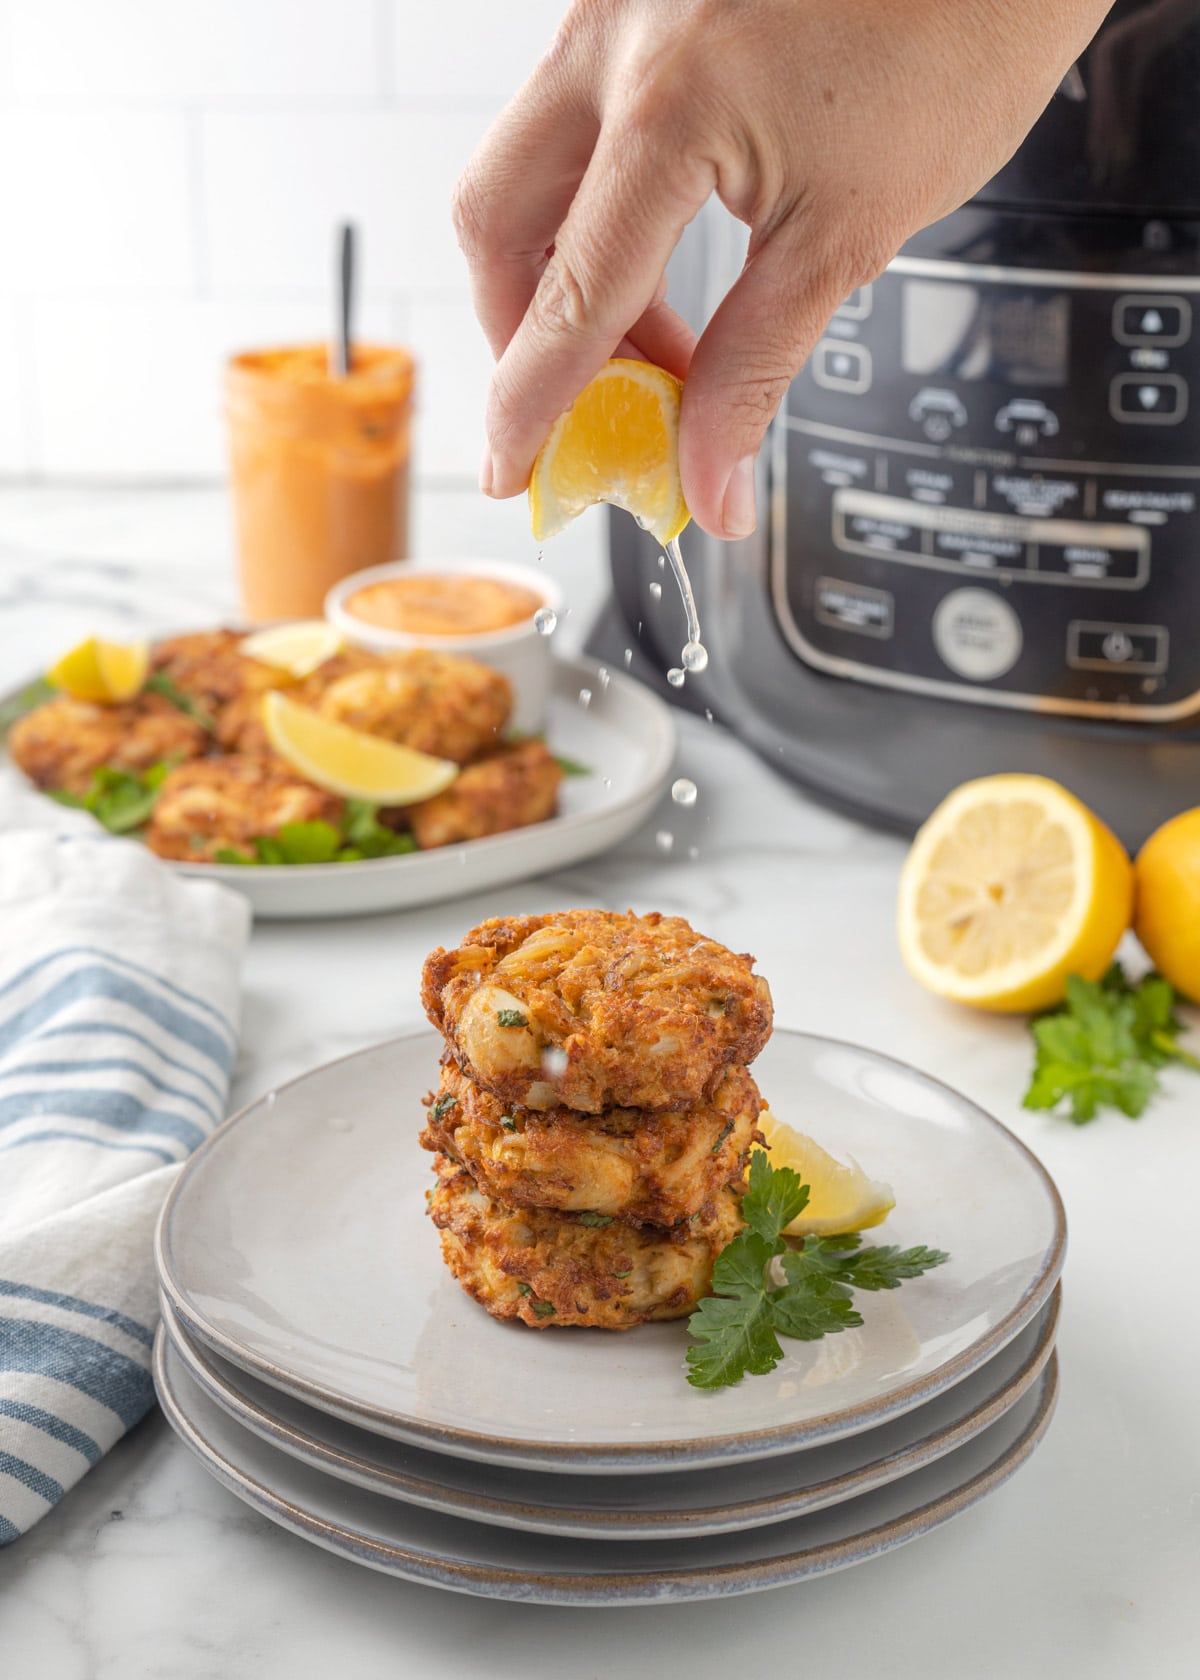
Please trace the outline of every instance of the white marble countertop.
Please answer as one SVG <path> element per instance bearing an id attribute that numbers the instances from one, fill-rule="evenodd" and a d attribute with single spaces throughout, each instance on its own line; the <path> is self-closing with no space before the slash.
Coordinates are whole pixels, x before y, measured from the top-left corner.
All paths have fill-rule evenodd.
<path id="1" fill-rule="evenodd" d="M 902 844 L 821 810 L 715 727 L 683 717 L 678 767 L 702 788 L 693 810 L 669 805 L 618 851 L 565 873 L 459 903 L 351 922 L 259 925 L 249 953 L 235 1104 L 317 1063 L 418 1023 L 417 974 L 423 953 L 485 915 L 588 903 L 683 912 L 712 936 L 754 953 L 772 984 L 779 1022 L 861 1041 L 948 1080 L 995 1113 L 1038 1153 L 1058 1180 L 1070 1217 L 1059 1409 L 1048 1438 L 1027 1466 L 986 1502 L 918 1544 L 804 1586 L 718 1604 L 603 1613 L 500 1605 L 399 1583 L 335 1559 L 267 1523 L 210 1480 L 154 1412 L 26 1538 L 0 1552 L 0 1669 L 40 1680 L 325 1680 L 334 1673 L 370 1680 L 681 1674 L 700 1680 L 736 1672 L 878 1675 L 904 1680 L 1181 1677 L 1200 1672 L 1200 1623 L 1194 1595 L 1200 1560 L 1200 1347 L 1195 1330 L 1191 1212 L 1200 1175 L 1200 1083 L 1167 1074 L 1165 1095 L 1139 1124 L 1108 1115 L 1084 1130 L 1019 1108 L 1031 1050 L 1023 1024 L 959 1012 L 923 994 L 905 975 L 894 947 L 891 913 Z M 233 609 L 225 499 L 216 491 L 121 492 L 0 490 L 0 678 L 7 689 L 79 635 L 210 622 Z M 523 510 L 443 492 L 418 501 L 418 552 L 529 554 Z M 577 643 L 603 589 L 600 520 L 591 519 L 547 554 L 575 609 L 558 634 Z M 678 838 L 668 855 L 653 840 L 665 826 Z"/>

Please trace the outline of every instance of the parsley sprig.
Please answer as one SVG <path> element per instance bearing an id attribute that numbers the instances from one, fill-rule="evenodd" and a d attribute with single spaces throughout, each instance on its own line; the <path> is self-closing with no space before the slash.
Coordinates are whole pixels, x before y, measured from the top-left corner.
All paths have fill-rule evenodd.
<path id="1" fill-rule="evenodd" d="M 1066 1109 L 1066 1117 L 1079 1125 L 1093 1120 L 1102 1107 L 1116 1108 L 1130 1118 L 1139 1118 L 1158 1088 L 1160 1068 L 1174 1062 L 1200 1072 L 1200 1059 L 1176 1043 L 1183 1024 L 1175 1017 L 1176 995 L 1170 983 L 1158 973 L 1149 973 L 1136 985 L 1131 984 L 1120 964 L 1114 964 L 1100 982 L 1090 982 L 1073 975 L 1068 981 L 1065 1004 L 1030 1023 L 1036 1047 L 1035 1069 L 1023 1105 L 1031 1109 Z"/>
<path id="2" fill-rule="evenodd" d="M 408 854 L 417 849 L 413 835 L 406 833 L 397 833 L 378 821 L 376 805 L 366 801 L 350 799 L 346 802 L 341 828 L 322 820 L 284 824 L 275 835 L 254 838 L 251 852 L 229 847 L 218 848 L 214 862 L 243 865 L 293 865 L 355 861 Z"/>
<path id="3" fill-rule="evenodd" d="M 863 1320 L 852 1304 L 852 1290 L 889 1290 L 949 1260 L 947 1253 L 921 1246 L 903 1250 L 891 1245 L 862 1249 L 860 1233 L 805 1239 L 801 1249 L 790 1248 L 782 1232 L 807 1204 L 810 1191 L 791 1167 L 772 1168 L 767 1153 L 757 1149 L 751 1157 L 748 1188 L 741 1207 L 746 1228 L 720 1253 L 713 1270 L 712 1295 L 701 1301 L 689 1320 L 688 1380 L 693 1386 L 714 1389 L 738 1383 L 745 1375 L 769 1374 L 784 1356 L 779 1336 L 809 1341 L 862 1325 Z"/>
<path id="4" fill-rule="evenodd" d="M 202 706 L 176 684 L 167 672 L 159 671 L 149 676 L 144 685 L 145 690 L 156 693 L 211 734 L 216 732 L 216 721 Z"/>
<path id="5" fill-rule="evenodd" d="M 60 790 L 51 791 L 49 796 L 62 805 L 87 810 L 111 833 L 118 835 L 129 834 L 142 828 L 150 820 L 161 786 L 173 765 L 167 761 L 160 761 L 139 774 L 103 765 L 94 771 L 86 795 L 79 796 Z"/>

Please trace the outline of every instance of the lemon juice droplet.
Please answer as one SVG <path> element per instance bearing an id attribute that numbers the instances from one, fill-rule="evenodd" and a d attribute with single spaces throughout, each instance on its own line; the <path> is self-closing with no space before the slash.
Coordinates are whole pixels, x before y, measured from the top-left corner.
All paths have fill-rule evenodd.
<path id="1" fill-rule="evenodd" d="M 580 689 L 578 697 L 580 705 L 585 709 L 590 706 L 592 699 L 592 691 L 585 687 Z"/>
<path id="2" fill-rule="evenodd" d="M 597 679 L 602 690 L 607 689 L 611 680 L 611 675 L 607 668 L 602 666 L 598 668 L 597 675 Z"/>
<path id="3" fill-rule="evenodd" d="M 533 623 L 536 631 L 543 636 L 550 636 L 557 627 L 558 619 L 557 613 L 549 607 L 542 607 L 534 615 Z"/>
<path id="4" fill-rule="evenodd" d="M 689 641 L 683 648 L 681 656 L 681 663 L 684 669 L 689 672 L 702 672 L 707 668 L 709 656 L 707 650 L 701 643 Z"/>
<path id="5" fill-rule="evenodd" d="M 626 668 L 631 667 L 633 656 L 633 652 L 632 648 L 625 648 L 623 655 L 623 661 Z"/>
<path id="6" fill-rule="evenodd" d="M 653 599 L 657 600 L 661 600 L 662 594 L 662 585 L 656 580 L 652 580 L 649 585 L 649 592 Z"/>
<path id="7" fill-rule="evenodd" d="M 664 852 L 668 852 L 672 849 L 674 842 L 674 835 L 670 832 L 665 830 L 661 830 L 656 833 L 655 839 L 658 849 Z"/>
<path id="8" fill-rule="evenodd" d="M 686 640 L 681 659 L 684 669 L 699 672 L 706 668 L 708 661 L 707 652 L 702 643 L 699 620 L 693 592 L 688 574 L 682 558 L 678 538 L 673 538 L 665 547 L 665 555 L 670 565 L 681 595 L 686 617 Z"/>
<path id="9" fill-rule="evenodd" d="M 683 686 L 686 679 L 686 673 L 681 667 L 675 667 L 668 670 L 667 675 L 667 679 L 671 686 L 678 688 Z"/>
<path id="10" fill-rule="evenodd" d="M 688 778 L 678 778 L 671 787 L 671 797 L 677 804 L 687 807 L 695 805 L 698 795 L 698 790 L 696 784 Z"/>

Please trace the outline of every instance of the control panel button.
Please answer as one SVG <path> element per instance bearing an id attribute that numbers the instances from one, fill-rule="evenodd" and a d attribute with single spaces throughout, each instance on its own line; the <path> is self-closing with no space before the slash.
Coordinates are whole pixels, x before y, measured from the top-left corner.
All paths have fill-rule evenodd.
<path id="1" fill-rule="evenodd" d="M 873 304 L 873 286 L 869 283 L 853 290 L 835 312 L 835 316 L 851 320 L 864 320 L 870 315 Z"/>
<path id="2" fill-rule="evenodd" d="M 1186 415 L 1188 403 L 1187 387 L 1183 378 L 1176 374 L 1150 374 L 1139 372 L 1127 372 L 1116 376 L 1111 383 L 1109 405 L 1112 416 L 1123 423 L 1169 425 L 1178 424 Z"/>
<path id="3" fill-rule="evenodd" d="M 1120 670 L 1132 673 L 1160 673 L 1166 669 L 1169 635 L 1166 627 L 1083 621 L 1072 621 L 1068 627 L 1067 662 L 1072 668 L 1094 670 Z"/>
<path id="4" fill-rule="evenodd" d="M 964 588 L 954 590 L 942 599 L 933 616 L 932 631 L 935 648 L 946 665 L 958 675 L 973 681 L 988 681 L 1001 677 L 1011 669 L 1022 652 L 1023 637 L 1019 619 L 1011 607 L 997 595 L 978 589 Z"/>
<path id="5" fill-rule="evenodd" d="M 928 387 L 918 392 L 909 405 L 909 418 L 920 425 L 926 436 L 933 442 L 944 442 L 953 432 L 967 425 L 968 414 L 965 406 L 955 392 L 944 388 Z"/>
<path id="6" fill-rule="evenodd" d="M 891 638 L 894 627 L 894 597 L 887 591 L 828 577 L 821 577 L 816 580 L 814 595 L 814 614 L 818 621 L 833 628 L 878 638 Z"/>
<path id="7" fill-rule="evenodd" d="M 1057 415 L 1042 400 L 1029 398 L 1014 398 L 997 412 L 994 422 L 995 430 L 1004 435 L 1011 435 L 1019 446 L 1030 447 L 1043 438 L 1053 438 L 1059 434 L 1060 424 Z"/>
<path id="8" fill-rule="evenodd" d="M 835 513 L 834 540 L 838 547 L 853 551 L 883 554 L 920 554 L 923 549 L 923 531 L 921 526 L 902 519 L 869 513 Z"/>
<path id="9" fill-rule="evenodd" d="M 1046 543 L 1038 541 L 1036 572 L 1099 582 L 1135 582 L 1141 578 L 1143 569 L 1143 549 L 1139 547 L 1111 546 L 1101 542 Z"/>
<path id="10" fill-rule="evenodd" d="M 1122 296 L 1115 301 L 1113 313 L 1113 334 L 1118 343 L 1130 346 L 1176 347 L 1186 342 L 1191 334 L 1191 305 L 1181 297 L 1148 295 Z"/>
<path id="11" fill-rule="evenodd" d="M 872 364 L 869 350 L 863 345 L 826 339 L 819 343 L 813 355 L 811 365 L 815 382 L 826 389 L 857 394 L 867 391 L 871 384 Z"/>
<path id="12" fill-rule="evenodd" d="M 936 558 L 981 570 L 1023 571 L 1030 567 L 1031 556 L 1029 546 L 1017 537 L 989 533 L 977 530 L 950 529 L 933 531 L 932 552 Z"/>
<path id="13" fill-rule="evenodd" d="M 974 504 L 975 472 L 973 468 L 948 467 L 936 462 L 916 464 L 897 461 L 890 476 L 894 482 L 894 493 L 926 506 L 948 506 L 969 508 Z"/>
<path id="14" fill-rule="evenodd" d="M 1075 478 L 1056 477 L 1035 472 L 1014 470 L 989 474 L 986 506 L 998 511 L 1017 514 L 1029 518 L 1048 518 L 1080 515 L 1084 511 L 1086 481 Z"/>

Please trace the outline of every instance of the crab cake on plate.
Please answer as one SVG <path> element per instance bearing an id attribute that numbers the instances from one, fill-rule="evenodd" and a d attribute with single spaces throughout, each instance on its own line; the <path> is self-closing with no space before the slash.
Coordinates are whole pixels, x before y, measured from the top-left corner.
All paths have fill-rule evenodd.
<path id="1" fill-rule="evenodd" d="M 562 1108 L 506 1111 L 502 1101 L 476 1087 L 447 1056 L 437 1094 L 429 1097 L 422 1145 L 467 1168 L 487 1197 L 511 1207 L 539 1207 L 613 1217 L 629 1223 L 670 1226 L 699 1214 L 711 1219 L 718 1196 L 731 1181 L 740 1180 L 752 1143 L 762 1140 L 756 1125 L 765 1105 L 748 1071 L 736 1066 L 725 1071 L 710 1101 L 696 1108 L 665 1111 L 614 1109 L 590 1118 Z"/>
<path id="2" fill-rule="evenodd" d="M 493 835 L 546 820 L 554 815 L 563 773 L 558 761 L 542 740 L 530 739 L 506 745 L 464 769 L 451 786 L 433 798 L 409 807 L 405 814 L 419 848 L 426 850 Z"/>
<path id="3" fill-rule="evenodd" d="M 240 652 L 245 636 L 235 630 L 223 629 L 188 633 L 162 640 L 153 648 L 151 661 L 153 673 L 164 676 L 220 726 L 223 711 L 233 703 L 265 693 L 269 689 L 291 684 L 288 674 Z"/>
<path id="4" fill-rule="evenodd" d="M 575 909 L 557 914 L 489 919 L 467 934 L 458 949 L 433 951 L 424 964 L 421 999 L 432 1024 L 443 1033 L 464 1073 L 507 1104 L 541 1110 L 561 1106 L 594 1115 L 616 1107 L 651 1109 L 693 1107 L 707 1101 L 726 1067 L 750 1063 L 769 1037 L 773 1016 L 767 981 L 753 972 L 753 959 L 697 934 L 683 918 Z"/>
<path id="5" fill-rule="evenodd" d="M 412 649 L 363 662 L 361 655 L 349 662 L 356 667 L 330 680 L 322 668 L 297 696 L 334 721 L 464 765 L 496 744 L 512 710 L 512 687 L 507 677 L 473 659 L 424 649 Z"/>
<path id="6" fill-rule="evenodd" d="M 637 1227 L 616 1221 L 587 1223 L 572 1215 L 541 1209 L 510 1209 L 486 1196 L 467 1169 L 440 1157 L 435 1164 L 437 1183 L 429 1195 L 429 1212 L 440 1233 L 444 1260 L 466 1292 L 498 1319 L 520 1319 L 534 1328 L 574 1325 L 621 1330 L 647 1322 L 686 1316 L 709 1290 L 715 1258 L 742 1227 L 739 1192 L 731 1187 L 720 1192 L 711 1219 L 689 1221 L 667 1232 L 654 1226 Z"/>
<path id="7" fill-rule="evenodd" d="M 181 765 L 164 779 L 144 841 L 158 855 L 179 861 L 210 862 L 221 848 L 249 851 L 255 838 L 274 836 L 284 824 L 322 820 L 338 825 L 344 810 L 343 800 L 306 782 L 280 762 L 235 755 Z"/>
<path id="8" fill-rule="evenodd" d="M 94 771 L 102 767 L 139 773 L 164 760 L 196 758 L 207 750 L 211 740 L 201 725 L 155 693 L 143 693 L 130 702 L 112 705 L 93 704 L 64 696 L 49 701 L 20 718 L 8 732 L 7 748 L 15 763 L 38 787 L 80 796 L 87 794 Z"/>

